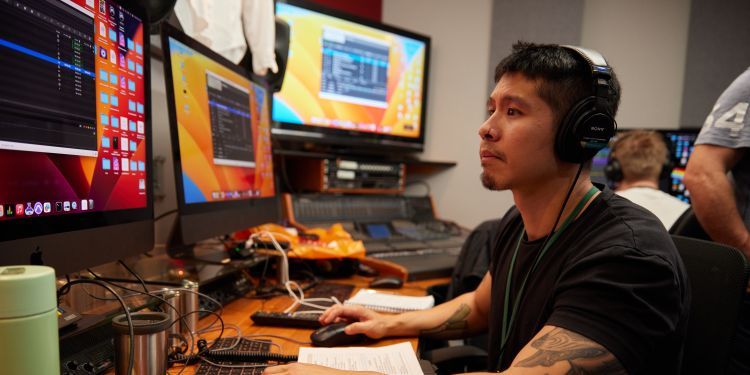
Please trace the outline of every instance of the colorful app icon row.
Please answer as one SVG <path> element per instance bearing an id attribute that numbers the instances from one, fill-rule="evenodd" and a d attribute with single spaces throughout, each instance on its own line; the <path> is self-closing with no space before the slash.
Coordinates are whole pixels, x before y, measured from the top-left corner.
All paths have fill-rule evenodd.
<path id="1" fill-rule="evenodd" d="M 100 114 L 100 124 L 103 126 L 111 126 L 114 128 L 119 128 L 126 131 L 136 132 L 139 134 L 145 134 L 145 125 L 144 121 L 129 120 L 126 116 L 111 116 L 111 117 L 106 114 Z M 143 107 L 136 107 L 139 108 Z"/>
<path id="2" fill-rule="evenodd" d="M 122 47 L 127 47 L 128 51 L 133 51 L 139 55 L 143 55 L 143 44 L 135 42 L 132 38 L 127 38 L 124 33 L 108 27 L 105 22 L 99 22 L 99 35 L 106 38 Z"/>
<path id="3" fill-rule="evenodd" d="M 36 216 L 44 214 L 51 213 L 53 210 L 52 202 L 25 202 L 27 203 L 7 204 L 0 204 L 0 217 L 32 216 Z M 58 201 L 54 203 L 54 211 L 57 212 L 82 211 L 94 210 L 94 199 L 83 199 L 79 201 L 75 200 L 71 201 Z"/>
<path id="4" fill-rule="evenodd" d="M 125 157 L 121 158 L 114 157 L 112 158 L 102 158 L 102 169 L 106 171 L 112 170 L 116 171 L 129 172 L 145 172 L 146 169 L 145 162 L 141 161 L 131 160 Z"/>
<path id="5" fill-rule="evenodd" d="M 256 190 L 238 191 L 214 191 L 210 194 L 214 200 L 225 199 L 234 199 L 246 197 L 253 197 L 260 196 L 260 190 Z"/>

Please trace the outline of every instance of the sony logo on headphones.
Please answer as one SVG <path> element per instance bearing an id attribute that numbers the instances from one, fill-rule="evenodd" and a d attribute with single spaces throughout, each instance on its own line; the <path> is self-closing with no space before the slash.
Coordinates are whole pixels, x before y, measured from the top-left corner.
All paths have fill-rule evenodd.
<path id="1" fill-rule="evenodd" d="M 593 131 L 598 131 L 600 132 L 605 130 L 606 129 L 602 127 L 592 126 L 591 129 Z"/>

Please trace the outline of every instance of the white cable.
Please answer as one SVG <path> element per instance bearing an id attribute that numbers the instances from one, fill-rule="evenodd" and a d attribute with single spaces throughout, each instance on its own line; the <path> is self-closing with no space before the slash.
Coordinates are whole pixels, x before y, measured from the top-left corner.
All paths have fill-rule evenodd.
<path id="1" fill-rule="evenodd" d="M 255 241 L 252 240 L 265 236 L 269 238 L 274 246 L 274 249 L 280 253 L 282 258 L 282 265 L 280 271 L 283 273 L 280 279 L 285 280 L 283 284 L 289 295 L 293 300 L 292 304 L 283 312 L 288 313 L 290 312 L 300 305 L 308 306 L 321 311 L 327 310 L 329 306 L 325 306 L 312 303 L 310 302 L 332 302 L 335 304 L 342 304 L 339 300 L 334 297 L 332 298 L 304 298 L 304 291 L 296 282 L 289 280 L 289 275 L 288 256 L 279 243 L 273 234 L 267 231 L 261 231 L 251 235 L 246 242 L 246 247 L 251 247 Z M 299 293 L 298 296 L 292 289 L 293 285 Z"/>
<path id="2" fill-rule="evenodd" d="M 332 302 L 336 303 L 337 301 L 330 298 L 310 298 L 306 299 L 304 296 L 304 292 L 302 288 L 296 282 L 290 281 L 285 286 L 290 295 L 294 300 L 293 304 L 284 311 L 285 313 L 289 313 L 293 308 L 299 305 L 302 305 L 315 308 L 321 310 L 326 310 L 328 306 L 317 305 L 310 302 L 312 301 L 327 302 Z M 299 296 L 291 290 L 291 286 L 295 287 L 299 293 Z"/>

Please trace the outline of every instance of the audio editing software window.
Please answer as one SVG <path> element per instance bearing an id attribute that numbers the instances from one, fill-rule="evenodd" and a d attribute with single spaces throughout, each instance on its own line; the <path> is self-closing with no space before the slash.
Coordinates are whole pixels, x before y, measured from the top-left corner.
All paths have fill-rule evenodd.
<path id="1" fill-rule="evenodd" d="M 214 164 L 243 167 L 255 168 L 255 160 L 251 122 L 250 97 L 249 89 L 224 78 L 207 70 L 206 79 L 213 150 Z"/>
<path id="2" fill-rule="evenodd" d="M 325 27 L 323 31 L 322 48 L 322 72 L 320 97 L 352 103 L 372 106 L 380 108 L 386 108 L 389 58 L 389 44 L 381 40 L 331 27 Z"/>
<path id="3" fill-rule="evenodd" d="M 146 75 L 143 22 L 115 2 L 103 0 L 0 0 L 0 168 L 4 176 L 0 180 L 0 206 L 16 208 L 11 214 L 0 215 L 0 221 L 30 216 L 63 215 L 94 211 L 124 210 L 147 207 L 147 172 Z"/>
<path id="4" fill-rule="evenodd" d="M 0 90 L 0 116 L 3 120 L 0 129 L 0 149 L 49 152 L 93 157 L 97 156 L 95 59 L 94 48 L 94 13 L 72 2 L 54 1 L 21 2 L 10 0 L 0 0 Z"/>

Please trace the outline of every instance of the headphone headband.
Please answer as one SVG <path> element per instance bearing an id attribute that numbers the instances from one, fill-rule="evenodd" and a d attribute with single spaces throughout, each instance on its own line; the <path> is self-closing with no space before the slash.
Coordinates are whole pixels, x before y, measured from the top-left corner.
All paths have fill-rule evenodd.
<path id="1" fill-rule="evenodd" d="M 611 101 L 616 92 L 611 84 L 612 76 L 612 70 L 603 56 L 597 51 L 576 46 L 562 45 L 560 47 L 570 50 L 581 57 L 587 64 L 591 73 L 593 95 L 585 98 L 573 105 L 559 127 L 555 146 L 558 157 L 562 160 L 575 163 L 585 162 L 595 155 L 597 151 L 607 146 L 609 140 L 614 134 L 617 128 L 612 112 Z"/>

